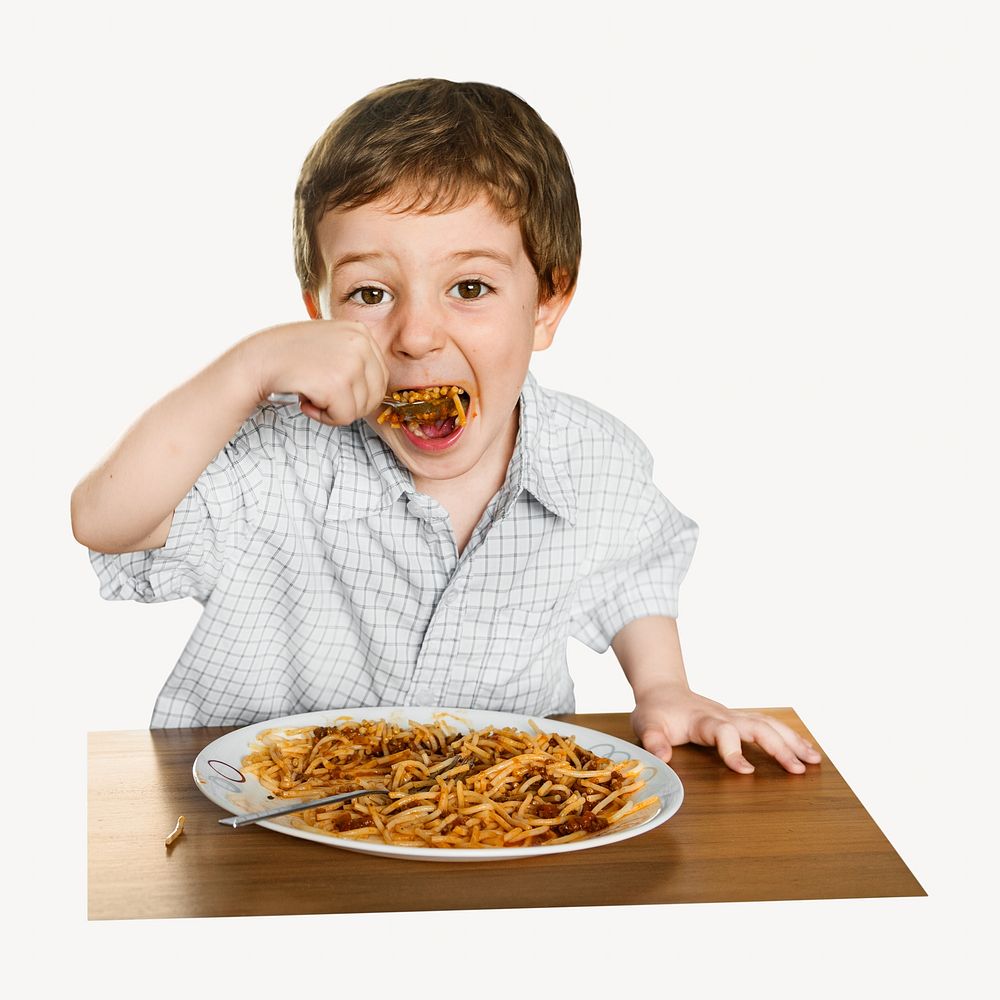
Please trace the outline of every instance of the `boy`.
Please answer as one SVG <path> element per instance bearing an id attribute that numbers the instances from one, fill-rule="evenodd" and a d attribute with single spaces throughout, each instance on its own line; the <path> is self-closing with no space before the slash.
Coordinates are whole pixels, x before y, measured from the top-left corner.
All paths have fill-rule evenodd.
<path id="1" fill-rule="evenodd" d="M 570 634 L 603 652 L 611 644 L 635 693 L 634 729 L 648 749 L 668 761 L 672 745 L 690 741 L 714 746 L 731 769 L 750 772 L 740 740 L 754 740 L 792 773 L 820 758 L 797 734 L 776 720 L 736 713 L 689 691 L 675 624 L 677 591 L 693 552 L 697 530 L 652 485 L 650 456 L 637 437 L 610 416 L 578 399 L 544 391 L 527 372 L 531 353 L 549 347 L 574 291 L 580 254 L 579 215 L 572 176 L 561 143 L 531 108 L 508 91 L 488 85 L 417 79 L 382 88 L 352 106 L 330 126 L 307 157 L 295 195 L 296 266 L 310 320 L 260 331 L 242 341 L 143 415 L 111 453 L 73 492 L 73 532 L 91 551 L 105 597 L 155 601 L 193 595 L 205 611 L 155 705 L 151 727 L 240 724 L 317 709 L 378 704 L 435 704 L 545 715 L 574 710 L 564 648 Z M 448 403 L 434 418 L 392 419 L 381 402 L 387 393 L 426 392 L 434 386 Z M 275 394 L 297 394 L 299 409 L 270 402 Z"/>

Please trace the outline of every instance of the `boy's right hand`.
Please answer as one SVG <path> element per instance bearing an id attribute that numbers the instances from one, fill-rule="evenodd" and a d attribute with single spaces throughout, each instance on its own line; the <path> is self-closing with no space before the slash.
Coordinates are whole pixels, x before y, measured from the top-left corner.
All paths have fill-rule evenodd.
<path id="1" fill-rule="evenodd" d="M 385 396 L 388 384 L 389 372 L 381 350 L 367 327 L 363 323 L 338 320 L 312 319 L 264 330 L 250 338 L 246 345 L 253 353 L 258 373 L 259 402 L 263 404 L 272 393 L 299 393 L 301 411 L 311 418 L 328 425 L 346 425 L 373 412 Z"/>

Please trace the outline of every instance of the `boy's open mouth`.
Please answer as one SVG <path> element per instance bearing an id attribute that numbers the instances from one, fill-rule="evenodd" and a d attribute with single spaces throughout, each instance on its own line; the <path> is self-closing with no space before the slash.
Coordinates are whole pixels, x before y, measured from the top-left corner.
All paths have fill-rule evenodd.
<path id="1" fill-rule="evenodd" d="M 452 385 L 444 385 L 417 389 L 398 389 L 392 392 L 388 398 L 401 405 L 397 407 L 387 405 L 377 419 L 378 424 L 384 423 L 393 428 L 402 428 L 411 440 L 443 443 L 465 425 L 469 411 L 470 395 L 463 387 Z"/>

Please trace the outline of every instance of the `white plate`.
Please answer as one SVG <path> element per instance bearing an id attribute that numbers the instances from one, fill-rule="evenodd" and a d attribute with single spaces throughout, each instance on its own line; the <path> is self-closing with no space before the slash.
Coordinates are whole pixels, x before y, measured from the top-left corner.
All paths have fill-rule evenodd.
<path id="1" fill-rule="evenodd" d="M 595 833 L 581 839 L 560 844 L 514 848 L 441 848 L 404 846 L 344 838 L 293 825 L 294 814 L 259 822 L 259 826 L 293 836 L 356 852 L 431 861 L 457 861 L 511 860 L 590 848 L 615 843 L 649 831 L 669 819 L 680 808 L 684 789 L 674 770 L 641 748 L 601 732 L 542 717 L 533 719 L 542 731 L 575 737 L 577 744 L 598 755 L 617 762 L 634 759 L 645 765 L 641 775 L 647 785 L 638 794 L 643 798 L 656 795 L 659 801 L 618 823 L 610 832 Z M 511 727 L 530 732 L 529 717 L 502 712 L 418 707 L 374 707 L 307 713 L 259 723 L 236 730 L 209 744 L 197 757 L 192 768 L 196 784 L 209 799 L 231 814 L 254 812 L 279 805 L 252 775 L 244 775 L 240 764 L 260 732 L 266 729 L 334 725 L 344 721 L 387 720 L 406 728 L 410 720 L 427 725 L 446 715 L 445 721 L 455 730 L 464 731 L 493 727 Z"/>

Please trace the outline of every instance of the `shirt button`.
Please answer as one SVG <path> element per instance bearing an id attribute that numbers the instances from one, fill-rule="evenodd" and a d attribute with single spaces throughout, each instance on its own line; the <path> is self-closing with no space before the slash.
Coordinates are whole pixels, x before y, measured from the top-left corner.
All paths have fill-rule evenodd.
<path id="1" fill-rule="evenodd" d="M 452 607 L 459 603 L 461 599 L 461 595 L 459 591 L 452 589 L 449 590 L 443 595 L 441 603 L 447 607 Z"/>

